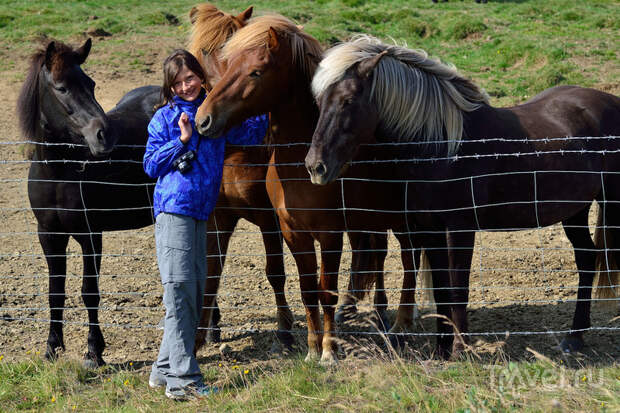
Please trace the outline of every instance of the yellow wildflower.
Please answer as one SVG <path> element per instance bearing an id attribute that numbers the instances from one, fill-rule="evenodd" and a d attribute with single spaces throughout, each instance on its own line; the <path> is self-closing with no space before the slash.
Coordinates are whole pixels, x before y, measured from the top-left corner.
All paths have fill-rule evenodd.
<path id="1" fill-rule="evenodd" d="M 245 375 L 249 374 L 250 371 L 247 369 L 245 369 L 244 372 L 244 374 L 247 374 Z"/>
<path id="2" fill-rule="evenodd" d="M 56 402 L 56 400 L 54 396 L 52 396 L 51 401 L 52 403 Z"/>

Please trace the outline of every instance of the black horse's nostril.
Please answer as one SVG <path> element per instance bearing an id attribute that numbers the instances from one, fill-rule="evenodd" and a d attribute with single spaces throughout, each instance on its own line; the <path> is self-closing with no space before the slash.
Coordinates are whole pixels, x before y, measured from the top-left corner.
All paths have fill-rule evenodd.
<path id="1" fill-rule="evenodd" d="M 321 161 L 317 162 L 315 169 L 314 167 L 315 173 L 315 174 L 321 176 L 325 174 L 326 172 L 326 168 L 325 166 Z"/>
<path id="2" fill-rule="evenodd" d="M 104 142 L 105 138 L 105 134 L 103 129 L 99 129 L 96 135 L 99 142 L 102 143 Z"/>

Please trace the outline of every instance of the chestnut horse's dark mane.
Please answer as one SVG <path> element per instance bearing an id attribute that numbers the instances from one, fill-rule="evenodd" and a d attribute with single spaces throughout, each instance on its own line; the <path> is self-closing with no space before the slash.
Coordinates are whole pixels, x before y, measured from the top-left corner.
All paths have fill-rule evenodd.
<path id="1" fill-rule="evenodd" d="M 39 79 L 41 68 L 45 63 L 47 50 L 52 41 L 54 44 L 54 53 L 51 60 L 51 69 L 52 73 L 61 73 L 64 67 L 77 62 L 74 49 L 63 43 L 51 39 L 32 55 L 29 69 L 19 95 L 17 102 L 17 112 L 19 120 L 19 124 L 23 137 L 28 140 L 40 140 L 39 125 Z"/>

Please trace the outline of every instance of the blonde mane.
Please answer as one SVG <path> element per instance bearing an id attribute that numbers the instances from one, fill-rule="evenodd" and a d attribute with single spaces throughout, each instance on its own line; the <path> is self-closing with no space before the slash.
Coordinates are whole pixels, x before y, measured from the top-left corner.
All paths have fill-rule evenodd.
<path id="1" fill-rule="evenodd" d="M 429 58 L 426 52 L 393 45 L 386 45 L 374 37 L 363 35 L 341 44 L 327 51 L 312 81 L 312 90 L 317 99 L 330 86 L 342 79 L 346 71 L 355 64 L 385 51 L 385 55 L 373 70 L 371 96 L 379 111 L 380 121 L 379 129 L 383 137 L 400 142 L 426 142 L 428 147 L 434 141 L 436 153 L 445 153 L 449 156 L 454 155 L 459 147 L 463 133 L 463 113 L 475 110 L 483 104 L 488 104 L 488 95 L 479 87 L 459 74 L 454 67 Z"/>
<path id="2" fill-rule="evenodd" d="M 203 55 L 210 55 L 218 51 L 221 46 L 226 42 L 239 27 L 238 23 L 233 15 L 223 12 L 213 5 L 208 3 L 204 3 L 194 7 L 189 15 L 192 22 L 192 26 L 187 47 L 188 51 L 196 57 L 200 64 L 204 67 Z"/>
<path id="3" fill-rule="evenodd" d="M 270 14 L 251 19 L 248 25 L 240 29 L 231 37 L 222 50 L 221 58 L 225 60 L 230 60 L 233 56 L 263 47 L 267 46 L 269 38 L 269 29 L 272 28 L 278 33 L 281 39 L 285 38 L 288 42 L 292 50 L 293 60 L 292 64 L 300 69 L 307 77 L 310 82 L 316 68 L 318 62 L 322 55 L 323 51 L 318 41 L 306 33 L 298 26 L 288 19 L 280 15 Z"/>

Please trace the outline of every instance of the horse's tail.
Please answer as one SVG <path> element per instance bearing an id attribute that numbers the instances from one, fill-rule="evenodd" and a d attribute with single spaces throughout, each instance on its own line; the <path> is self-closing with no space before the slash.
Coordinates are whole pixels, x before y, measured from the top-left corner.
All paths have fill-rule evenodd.
<path id="1" fill-rule="evenodd" d="M 598 280 L 595 297 L 599 299 L 604 299 L 606 303 L 612 303 L 612 299 L 617 299 L 620 295 L 616 288 L 620 282 L 620 266 L 618 265 L 616 249 L 620 248 L 618 244 L 619 240 L 614 237 L 613 232 L 605 224 L 604 213 L 605 215 L 605 208 L 599 204 L 599 209 L 594 237 L 595 247 L 599 250 L 596 257 L 596 271 L 598 276 Z"/>
<path id="2" fill-rule="evenodd" d="M 419 279 L 419 288 L 422 292 L 422 298 L 421 303 L 425 303 L 428 305 L 432 305 L 434 302 L 433 287 L 432 276 L 432 272 L 430 262 L 425 250 L 422 250 L 420 258 Z"/>

